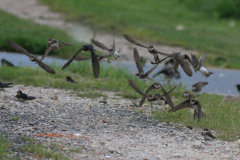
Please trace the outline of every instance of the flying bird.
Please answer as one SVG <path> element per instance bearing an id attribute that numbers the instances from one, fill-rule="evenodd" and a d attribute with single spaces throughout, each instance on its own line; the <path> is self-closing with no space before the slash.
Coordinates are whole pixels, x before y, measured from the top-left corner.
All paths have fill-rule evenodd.
<path id="1" fill-rule="evenodd" d="M 117 51 L 116 48 L 115 41 L 115 37 L 114 28 L 112 25 L 113 33 L 113 47 L 111 48 L 106 47 L 105 45 L 100 42 L 93 39 L 91 39 L 91 42 L 98 47 L 104 50 L 107 50 L 111 56 L 112 56 L 116 59 L 120 57 L 119 54 L 121 50 L 121 49 Z"/>
<path id="2" fill-rule="evenodd" d="M 194 109 L 194 113 L 193 117 L 195 118 L 196 116 L 198 119 L 198 123 L 202 117 L 206 117 L 206 116 L 202 111 L 201 107 L 200 102 L 194 99 L 188 99 L 184 101 L 168 111 L 169 112 L 175 112 L 182 109 L 188 108 L 192 108 Z"/>
<path id="3" fill-rule="evenodd" d="M 97 79 L 100 73 L 100 67 L 98 59 L 96 55 L 95 54 L 94 49 L 92 45 L 83 45 L 74 55 L 62 68 L 62 70 L 66 68 L 70 65 L 77 55 L 79 53 L 82 51 L 90 51 L 91 53 L 92 66 L 94 77 Z"/>
<path id="4" fill-rule="evenodd" d="M 40 60 L 42 61 L 49 53 L 52 49 L 54 46 L 54 51 L 56 51 L 64 47 L 64 46 L 61 45 L 73 46 L 75 44 L 71 44 L 59 41 L 55 39 L 50 38 L 49 37 L 48 42 L 47 48 L 44 54 Z"/>
<path id="5" fill-rule="evenodd" d="M 160 54 L 166 56 L 166 58 L 165 59 L 169 57 L 170 58 L 175 60 L 174 63 L 174 68 L 176 71 L 179 65 L 179 63 L 185 73 L 190 77 L 193 75 L 191 74 L 193 74 L 189 64 L 185 58 L 185 56 L 180 54 L 182 53 L 180 52 L 174 52 L 170 54 L 166 53 L 161 53 L 163 52 L 159 53 Z M 154 64 L 158 64 L 156 63 L 151 63 Z"/>
<path id="6" fill-rule="evenodd" d="M 107 58 L 107 57 L 111 57 L 111 55 L 96 55 L 97 58 L 99 62 L 104 62 L 105 61 L 109 63 L 111 63 Z M 82 61 L 91 59 L 91 57 L 86 57 L 83 56 L 79 57 L 75 57 L 74 61 L 75 60 Z"/>
<path id="7" fill-rule="evenodd" d="M 4 83 L 0 82 L 0 91 L 3 91 L 5 87 L 6 88 L 11 88 L 13 86 L 10 86 L 14 83 Z"/>
<path id="8" fill-rule="evenodd" d="M 17 93 L 16 97 L 18 98 L 16 99 L 23 100 L 31 100 L 35 99 L 35 97 L 29 96 L 21 91 L 19 90 Z"/>
<path id="9" fill-rule="evenodd" d="M 5 65 L 9 67 L 15 67 L 13 64 L 5 59 L 1 59 L 1 65 L 4 66 Z"/>
<path id="10" fill-rule="evenodd" d="M 209 71 L 204 67 L 204 63 L 206 56 L 206 50 L 203 55 L 200 57 L 199 62 L 198 60 L 194 54 L 192 54 L 192 57 L 193 67 L 196 73 L 196 71 L 198 71 L 203 74 L 203 76 L 207 77 L 206 78 L 210 76 L 211 74 L 215 74 L 214 73 Z"/>
<path id="11" fill-rule="evenodd" d="M 238 84 L 236 85 L 238 93 L 240 94 L 240 84 Z"/>
<path id="12" fill-rule="evenodd" d="M 133 49 L 135 62 L 138 69 L 138 73 L 135 74 L 135 76 L 139 77 L 141 79 L 147 79 L 152 80 L 152 79 L 148 77 L 151 72 L 158 66 L 158 64 L 153 67 L 153 68 L 148 71 L 149 72 L 144 73 L 142 66 L 140 57 L 139 56 L 138 50 L 135 48 Z"/>
<path id="13" fill-rule="evenodd" d="M 55 70 L 51 68 L 51 67 L 39 60 L 37 56 L 30 53 L 22 47 L 16 43 L 12 41 L 8 40 L 8 42 L 11 46 L 12 47 L 17 51 L 22 53 L 28 56 L 29 57 L 29 61 L 30 60 L 33 62 L 37 62 L 39 66 L 43 68 L 46 72 L 53 74 L 55 74 Z"/>
<path id="14" fill-rule="evenodd" d="M 192 85 L 192 92 L 193 92 L 197 94 L 201 93 L 202 92 L 202 88 L 209 83 L 207 82 L 199 82 L 197 83 Z"/>
<path id="15" fill-rule="evenodd" d="M 150 95 L 147 95 L 147 99 L 151 104 L 151 106 L 153 102 L 156 101 L 158 105 L 168 104 L 168 102 L 162 97 L 165 95 L 155 94 L 154 96 Z M 129 79 L 128 81 L 132 88 L 141 95 L 144 96 L 145 93 L 131 80 Z M 169 93 L 171 93 L 176 87 L 176 86 L 168 92 Z"/>
<path id="16" fill-rule="evenodd" d="M 156 63 L 160 63 L 166 59 L 167 58 L 165 58 L 161 60 L 159 58 L 158 54 L 163 52 L 158 51 L 151 45 L 148 46 L 144 45 L 141 43 L 128 36 L 128 35 L 125 34 L 123 35 L 125 39 L 131 43 L 141 47 L 143 47 L 147 49 L 148 49 L 149 53 L 154 56 L 154 59 Z"/>

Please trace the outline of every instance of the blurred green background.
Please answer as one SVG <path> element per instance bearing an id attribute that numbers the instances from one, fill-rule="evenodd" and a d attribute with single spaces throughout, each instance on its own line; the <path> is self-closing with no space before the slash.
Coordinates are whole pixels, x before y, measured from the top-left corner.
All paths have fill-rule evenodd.
<path id="1" fill-rule="evenodd" d="M 118 37 L 124 33 L 128 34 L 140 41 L 146 41 L 149 43 L 153 43 L 185 47 L 183 48 L 196 50 L 200 53 L 198 57 L 206 50 L 208 54 L 206 60 L 206 65 L 209 66 L 240 69 L 240 31 L 239 26 L 240 4 L 240 0 L 185 0 L 170 0 L 166 1 L 160 0 L 147 0 L 143 1 L 133 0 L 123 0 L 119 1 L 107 0 L 90 0 L 86 1 L 72 0 L 67 1 L 63 0 L 39 0 L 39 3 L 49 5 L 52 10 L 64 13 L 69 21 L 85 24 L 92 28 L 99 25 L 99 29 L 111 33 L 111 25 L 116 26 Z M 0 25 L 1 24 L 0 50 L 5 51 L 13 51 L 6 42 L 9 38 L 37 54 L 42 54 L 46 48 L 47 38 L 52 37 L 63 40 L 70 43 L 79 43 L 65 31 L 44 26 L 23 20 L 11 15 L 5 13 L 1 11 Z M 78 49 L 80 45 L 72 47 L 66 47 L 62 50 L 50 54 L 63 58 L 68 58 Z"/>

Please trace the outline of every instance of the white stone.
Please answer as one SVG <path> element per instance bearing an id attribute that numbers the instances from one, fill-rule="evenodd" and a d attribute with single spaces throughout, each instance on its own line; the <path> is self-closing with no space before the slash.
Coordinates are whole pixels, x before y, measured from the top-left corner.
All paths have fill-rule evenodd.
<path id="1" fill-rule="evenodd" d="M 173 157 L 181 157 L 181 154 L 179 153 L 175 153 L 174 152 Z"/>
<path id="2" fill-rule="evenodd" d="M 202 143 L 200 141 L 196 141 L 192 144 L 192 148 L 197 149 L 203 148 L 202 147 Z"/>

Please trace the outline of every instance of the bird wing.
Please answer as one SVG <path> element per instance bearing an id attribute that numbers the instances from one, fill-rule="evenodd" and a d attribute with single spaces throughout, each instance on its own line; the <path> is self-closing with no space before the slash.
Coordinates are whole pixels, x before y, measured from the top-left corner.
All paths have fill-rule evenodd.
<path id="1" fill-rule="evenodd" d="M 203 55 L 200 57 L 199 61 L 201 66 L 204 66 L 204 62 L 206 57 L 206 50 Z"/>
<path id="2" fill-rule="evenodd" d="M 177 85 L 173 88 L 173 89 L 168 92 L 165 90 L 163 86 L 161 86 L 163 92 L 167 102 L 168 102 L 169 105 L 173 110 L 174 106 L 174 105 L 171 98 L 169 94 L 171 92 L 175 89 Z"/>
<path id="3" fill-rule="evenodd" d="M 158 64 L 154 66 L 154 67 L 144 74 L 146 76 L 148 76 L 158 65 Z"/>
<path id="4" fill-rule="evenodd" d="M 96 55 L 95 54 L 94 50 L 92 47 L 90 50 L 91 52 L 92 66 L 93 73 L 95 78 L 97 79 L 99 77 L 100 71 L 100 67 L 99 62 Z"/>
<path id="5" fill-rule="evenodd" d="M 178 69 L 179 63 L 175 58 L 173 62 L 174 68 L 175 71 Z"/>
<path id="6" fill-rule="evenodd" d="M 12 41 L 8 40 L 8 42 L 12 47 L 13 48 L 17 51 L 22 53 L 28 56 L 32 56 L 32 54 L 30 53 L 22 47 L 16 43 Z"/>
<path id="7" fill-rule="evenodd" d="M 75 58 L 77 54 L 81 52 L 83 49 L 84 48 L 80 48 L 70 60 L 62 67 L 62 70 L 68 67 L 72 62 Z"/>
<path id="8" fill-rule="evenodd" d="M 141 47 L 148 48 L 148 47 L 144 45 L 137 41 L 136 41 L 127 35 L 125 34 L 123 35 L 125 39 L 131 43 Z"/>
<path id="9" fill-rule="evenodd" d="M 128 81 L 132 88 L 137 92 L 142 95 L 146 94 L 133 82 L 133 81 L 129 79 Z"/>
<path id="10" fill-rule="evenodd" d="M 98 47 L 104 50 L 106 50 L 110 52 L 111 50 L 103 44 L 98 41 L 97 41 L 93 39 L 91 39 L 91 42 Z"/>
<path id="11" fill-rule="evenodd" d="M 200 64 L 198 60 L 194 54 L 191 54 L 193 64 L 196 66 L 199 66 Z"/>
<path id="12" fill-rule="evenodd" d="M 55 74 L 55 70 L 51 68 L 51 67 L 44 63 L 40 60 L 36 57 L 38 56 L 35 56 L 34 60 L 35 58 L 35 60 L 41 68 L 42 68 L 47 72 L 53 74 Z"/>
<path id="13" fill-rule="evenodd" d="M 176 58 L 176 59 L 180 64 L 184 72 L 190 77 L 193 75 L 191 74 L 193 74 L 191 69 L 188 63 L 186 62 L 185 61 L 181 56 L 180 53 Z"/>
<path id="14" fill-rule="evenodd" d="M 114 28 L 115 27 L 111 26 L 113 31 L 113 50 L 115 53 L 115 35 Z"/>
<path id="15" fill-rule="evenodd" d="M 49 43 L 48 46 L 44 54 L 40 60 L 41 61 L 47 56 L 52 49 L 52 47 Z"/>
<path id="16" fill-rule="evenodd" d="M 193 108 L 190 102 L 190 99 L 188 99 L 184 101 L 173 108 L 168 111 L 169 112 L 175 112 L 182 109 L 187 108 Z"/>
<path id="17" fill-rule="evenodd" d="M 59 41 L 59 43 L 69 46 L 74 46 L 74 44 L 71 44 Z"/>
<path id="18" fill-rule="evenodd" d="M 138 50 L 135 48 L 133 49 L 134 53 L 134 57 L 137 68 L 138 68 L 138 72 L 142 74 L 144 74 L 144 72 L 141 64 L 141 60 L 139 56 Z"/>
<path id="19" fill-rule="evenodd" d="M 199 82 L 197 83 L 192 85 L 192 87 L 201 88 L 208 84 L 208 82 Z"/>

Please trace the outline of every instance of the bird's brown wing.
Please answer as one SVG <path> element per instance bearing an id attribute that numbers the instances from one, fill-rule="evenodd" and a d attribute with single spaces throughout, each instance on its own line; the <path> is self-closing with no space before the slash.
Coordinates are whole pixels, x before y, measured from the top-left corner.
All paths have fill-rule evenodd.
<path id="1" fill-rule="evenodd" d="M 180 64 L 184 72 L 190 77 L 193 75 L 191 74 L 193 74 L 191 69 L 188 63 L 188 62 L 185 61 L 181 56 L 182 55 L 178 55 L 176 58 L 176 59 Z"/>
<path id="2" fill-rule="evenodd" d="M 154 67 L 144 74 L 146 76 L 148 76 L 158 65 L 158 64 L 154 66 Z"/>
<path id="3" fill-rule="evenodd" d="M 74 46 L 74 44 L 71 44 L 59 41 L 59 43 L 69 46 Z"/>
<path id="4" fill-rule="evenodd" d="M 95 78 L 97 79 L 99 77 L 100 71 L 100 67 L 99 62 L 95 54 L 94 49 L 89 50 L 91 51 L 92 66 L 93 73 Z"/>
<path id="5" fill-rule="evenodd" d="M 30 53 L 22 47 L 16 43 L 12 41 L 8 40 L 8 42 L 12 47 L 13 48 L 17 51 L 22 53 L 28 56 L 32 56 L 32 54 Z"/>
<path id="6" fill-rule="evenodd" d="M 113 31 L 113 49 L 111 50 L 115 51 L 115 34 L 114 30 L 115 30 L 113 26 L 111 26 L 111 27 Z"/>
<path id="7" fill-rule="evenodd" d="M 148 47 L 135 40 L 128 36 L 128 35 L 125 34 L 123 35 L 125 39 L 131 43 L 141 47 L 148 48 Z"/>
<path id="8" fill-rule="evenodd" d="M 40 60 L 41 61 L 47 56 L 52 49 L 52 46 L 49 44 L 44 54 Z"/>
<path id="9" fill-rule="evenodd" d="M 35 56 L 35 60 L 41 68 L 42 68 L 47 72 L 53 74 L 55 74 L 55 70 L 51 68 L 51 67 L 44 63 L 40 60 L 36 57 L 38 56 Z"/>
<path id="10" fill-rule="evenodd" d="M 171 98 L 169 94 L 171 92 L 175 89 L 177 85 L 173 88 L 173 89 L 168 92 L 165 90 L 163 86 L 161 86 L 163 92 L 167 102 L 168 102 L 169 105 L 173 110 L 174 106 L 174 105 Z"/>
<path id="11" fill-rule="evenodd" d="M 199 66 L 200 64 L 198 60 L 194 54 L 191 54 L 193 64 L 196 66 Z"/>
<path id="12" fill-rule="evenodd" d="M 134 58 L 136 65 L 138 69 L 138 72 L 142 74 L 144 74 L 143 68 L 142 67 L 141 60 L 139 56 L 138 50 L 135 48 L 133 50 L 134 54 Z"/>
<path id="13" fill-rule="evenodd" d="M 208 84 L 208 82 L 199 82 L 197 83 L 192 85 L 192 87 L 201 88 Z"/>
<path id="14" fill-rule="evenodd" d="M 68 67 L 72 62 L 75 58 L 77 54 L 81 52 L 83 49 L 81 47 L 70 60 L 62 67 L 62 70 Z"/>
<path id="15" fill-rule="evenodd" d="M 133 82 L 133 81 L 129 79 L 128 81 L 132 88 L 137 92 L 142 95 L 146 94 Z"/>
<path id="16" fill-rule="evenodd" d="M 175 112 L 182 109 L 187 108 L 193 108 L 190 102 L 190 99 L 188 99 L 184 101 L 173 108 L 168 111 L 169 112 Z"/>
<path id="17" fill-rule="evenodd" d="M 103 44 L 98 41 L 97 41 L 93 39 L 91 39 L 91 42 L 98 47 L 104 50 L 106 50 L 110 52 L 111 50 Z"/>
<path id="18" fill-rule="evenodd" d="M 204 62 L 206 57 L 206 50 L 203 55 L 200 57 L 199 61 L 201 66 L 204 66 Z"/>
<path id="19" fill-rule="evenodd" d="M 175 58 L 173 62 L 174 68 L 175 71 L 178 69 L 179 63 Z"/>

